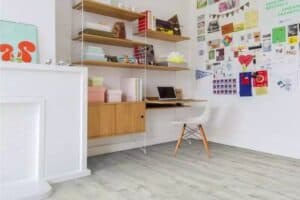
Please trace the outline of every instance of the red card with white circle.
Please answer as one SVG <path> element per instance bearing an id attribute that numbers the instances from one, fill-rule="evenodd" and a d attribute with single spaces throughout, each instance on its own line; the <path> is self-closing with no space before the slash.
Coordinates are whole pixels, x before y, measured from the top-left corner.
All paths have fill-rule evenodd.
<path id="1" fill-rule="evenodd" d="M 261 71 L 257 71 L 254 78 L 253 79 L 253 86 L 256 87 L 268 87 L 268 72 L 267 70 L 263 70 Z"/>

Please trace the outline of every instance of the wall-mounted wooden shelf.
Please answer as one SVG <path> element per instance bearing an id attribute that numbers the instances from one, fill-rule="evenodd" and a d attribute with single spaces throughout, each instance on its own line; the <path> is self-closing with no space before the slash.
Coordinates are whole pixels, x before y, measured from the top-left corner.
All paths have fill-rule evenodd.
<path id="1" fill-rule="evenodd" d="M 73 9 L 80 10 L 83 8 L 84 11 L 102 15 L 116 18 L 131 21 L 133 21 L 139 18 L 144 16 L 143 14 L 124 9 L 114 6 L 90 0 L 83 0 L 77 4 L 73 6 Z"/>
<path id="2" fill-rule="evenodd" d="M 147 30 L 142 32 L 136 33 L 133 35 L 144 37 L 146 37 L 159 40 L 171 42 L 179 42 L 189 40 L 191 39 L 188 37 L 180 36 L 176 35 L 172 35 L 157 31 L 149 30 Z"/>
<path id="3" fill-rule="evenodd" d="M 72 39 L 75 41 L 82 41 L 82 40 L 86 42 L 96 43 L 108 45 L 123 47 L 132 48 L 140 46 L 145 46 L 146 44 L 142 42 L 125 39 L 113 38 L 105 37 L 96 35 L 86 34 L 82 34 L 84 35 L 80 35 Z"/>
<path id="4" fill-rule="evenodd" d="M 185 71 L 190 69 L 186 67 L 174 67 L 168 66 L 170 67 L 164 66 L 158 66 L 148 65 L 136 64 L 118 63 L 110 62 L 96 61 L 86 60 L 81 63 L 82 62 L 76 62 L 72 64 L 76 65 L 80 65 L 81 64 L 90 66 L 101 67 L 108 67 L 119 68 L 136 69 L 147 70 L 166 71 Z"/>

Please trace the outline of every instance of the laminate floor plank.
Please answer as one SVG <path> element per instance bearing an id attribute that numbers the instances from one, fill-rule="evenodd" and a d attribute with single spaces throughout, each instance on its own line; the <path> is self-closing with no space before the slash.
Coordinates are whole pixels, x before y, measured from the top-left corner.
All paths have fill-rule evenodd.
<path id="1" fill-rule="evenodd" d="M 172 156 L 176 143 L 169 143 L 148 147 L 146 155 L 138 149 L 131 150 L 98 156 L 89 158 L 88 162 L 88 166 L 92 171 L 92 176 L 53 185 L 54 190 L 53 195 L 47 200 L 202 200 L 293 200 L 300 200 L 300 160 L 293 159 L 214 143 L 210 143 L 210 147 L 212 158 L 208 159 L 201 141 L 192 140 L 190 145 L 185 141 L 177 153 L 177 157 Z"/>

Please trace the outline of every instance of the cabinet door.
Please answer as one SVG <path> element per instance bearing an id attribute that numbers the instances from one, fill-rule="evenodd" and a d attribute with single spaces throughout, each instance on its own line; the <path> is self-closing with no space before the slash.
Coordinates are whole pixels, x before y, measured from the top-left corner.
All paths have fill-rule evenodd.
<path id="1" fill-rule="evenodd" d="M 105 137 L 112 136 L 115 134 L 116 126 L 116 106 L 112 104 L 90 104 L 89 106 L 88 121 L 88 132 L 89 138 Z"/>
<path id="2" fill-rule="evenodd" d="M 91 138 L 99 137 L 100 133 L 100 119 L 99 114 L 100 106 L 95 104 L 90 104 L 88 107 L 88 137 Z"/>
<path id="3" fill-rule="evenodd" d="M 103 137 L 112 136 L 115 134 L 116 122 L 116 107 L 115 105 L 107 104 L 102 104 L 100 108 L 100 137 Z"/>
<path id="4" fill-rule="evenodd" d="M 145 132 L 145 103 L 123 103 L 125 104 L 120 104 L 116 105 L 116 134 L 119 135 L 131 133 Z"/>
<path id="5" fill-rule="evenodd" d="M 132 128 L 134 132 L 145 132 L 145 121 L 146 111 L 146 107 L 145 103 L 141 102 L 143 103 L 136 103 L 131 107 L 132 111 Z"/>

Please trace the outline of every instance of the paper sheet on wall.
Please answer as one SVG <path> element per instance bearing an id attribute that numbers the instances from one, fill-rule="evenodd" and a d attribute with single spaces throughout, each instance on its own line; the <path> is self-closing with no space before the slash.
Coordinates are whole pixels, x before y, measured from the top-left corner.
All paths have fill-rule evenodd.
<path id="1" fill-rule="evenodd" d="M 245 29 L 247 29 L 256 28 L 258 25 L 259 19 L 259 15 L 257 10 L 253 10 L 245 12 L 245 25 L 244 23 Z"/>
<path id="2" fill-rule="evenodd" d="M 286 27 L 284 26 L 281 27 L 273 28 L 272 33 L 272 42 L 273 44 L 282 43 L 286 42 Z"/>
<path id="3" fill-rule="evenodd" d="M 256 71 L 253 78 L 253 87 L 255 88 L 255 92 L 257 96 L 266 95 L 268 92 L 268 86 L 269 82 L 268 77 L 268 71 L 266 70 L 262 70 L 260 71 Z"/>
<path id="4" fill-rule="evenodd" d="M 252 77 L 252 73 L 250 72 L 242 72 L 244 73 L 240 73 L 240 96 L 243 97 L 247 97 L 252 96 L 252 83 L 251 79 Z"/>

